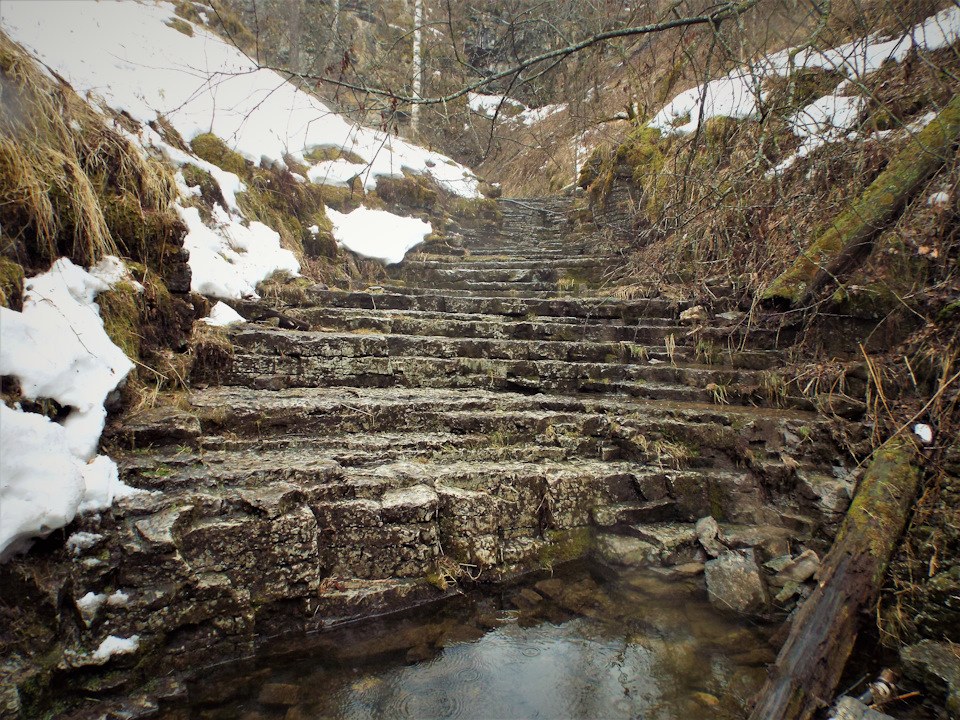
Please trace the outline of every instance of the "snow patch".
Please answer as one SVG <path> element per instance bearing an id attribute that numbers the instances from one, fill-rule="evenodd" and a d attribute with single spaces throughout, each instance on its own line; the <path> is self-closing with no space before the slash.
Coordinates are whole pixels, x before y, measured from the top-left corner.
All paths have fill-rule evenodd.
<path id="1" fill-rule="evenodd" d="M 82 531 L 71 534 L 66 543 L 68 549 L 77 555 L 96 546 L 104 537 L 102 534 L 85 532 Z"/>
<path id="2" fill-rule="evenodd" d="M 101 662 L 105 662 L 115 655 L 128 654 L 136 651 L 139 645 L 139 635 L 134 635 L 128 638 L 123 638 L 111 635 L 104 639 L 100 644 L 94 654 L 94 659 Z"/>
<path id="3" fill-rule="evenodd" d="M 78 512 L 108 507 L 114 499 L 135 492 L 119 481 L 116 465 L 109 457 L 95 455 L 106 417 L 105 398 L 122 382 L 134 365 L 105 333 L 94 297 L 110 285 L 100 277 L 125 278 L 128 272 L 116 258 L 104 261 L 96 270 L 100 278 L 61 257 L 48 272 L 26 280 L 22 313 L 0 307 L 0 374 L 18 377 L 24 399 L 53 399 L 69 412 L 60 424 L 44 416 L 0 405 L 0 559 L 25 548 L 29 538 L 69 524 Z"/>
<path id="4" fill-rule="evenodd" d="M 188 229 L 183 245 L 190 253 L 190 265 L 192 273 L 191 289 L 202 294 L 223 299 L 257 298 L 256 285 L 278 270 L 295 275 L 299 273 L 299 264 L 292 252 L 281 248 L 279 234 L 260 222 L 252 222 L 245 226 L 242 217 L 229 213 L 217 205 L 213 211 L 214 230 L 203 223 L 197 208 L 188 208 L 175 204 L 177 210 Z"/>
<path id="5" fill-rule="evenodd" d="M 326 212 L 333 225 L 333 234 L 338 243 L 361 256 L 379 260 L 387 264 L 401 263 L 407 251 L 423 241 L 432 231 L 431 224 L 415 218 L 404 218 L 379 210 L 373 210 L 362 206 L 347 215 L 326 207 Z"/>
<path id="6" fill-rule="evenodd" d="M 245 318 L 224 302 L 219 301 L 212 308 L 209 316 L 201 320 L 209 325 L 219 327 L 225 327 L 246 322 Z"/>

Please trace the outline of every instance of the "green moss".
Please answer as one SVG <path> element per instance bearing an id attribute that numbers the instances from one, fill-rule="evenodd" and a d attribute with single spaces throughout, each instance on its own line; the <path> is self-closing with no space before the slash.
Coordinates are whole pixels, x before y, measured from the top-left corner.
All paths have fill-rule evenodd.
<path id="1" fill-rule="evenodd" d="M 458 196 L 453 196 L 446 201 L 446 208 L 450 215 L 459 220 L 480 220 L 499 221 L 501 215 L 498 202 L 494 199 L 488 198 L 469 199 Z"/>
<path id="2" fill-rule="evenodd" d="M 231 172 L 244 179 L 249 179 L 253 167 L 243 156 L 229 148 L 222 140 L 212 133 L 206 133 L 197 136 L 189 143 L 193 151 L 200 158 L 209 162 L 226 171 Z"/>
<path id="3" fill-rule="evenodd" d="M 168 266 L 181 264 L 182 239 L 186 232 L 186 228 L 179 216 L 171 210 L 152 210 L 144 207 L 136 196 L 130 193 L 118 195 L 106 195 L 100 199 L 104 220 L 122 255 L 157 270 L 162 274 Z"/>
<path id="4" fill-rule="evenodd" d="M 321 146 L 312 148 L 309 152 L 304 153 L 304 157 L 311 165 L 327 161 L 344 160 L 349 163 L 365 165 L 367 164 L 365 160 L 354 152 L 345 149 L 339 146 Z"/>
<path id="5" fill-rule="evenodd" d="M 217 203 L 226 209 L 226 202 L 219 184 L 210 173 L 194 165 L 187 164 L 181 170 L 186 184 L 190 187 L 199 187 L 201 195 L 203 209 L 202 214 L 209 214 L 211 208 Z"/>
<path id="6" fill-rule="evenodd" d="M 406 175 L 401 178 L 395 178 L 381 177 L 377 183 L 376 194 L 386 202 L 410 209 L 432 211 L 438 202 L 438 194 L 424 177 Z"/>
<path id="7" fill-rule="evenodd" d="M 22 302 L 24 271 L 20 265 L 5 257 L 0 256 L 0 306 L 19 311 L 22 307 Z"/>
<path id="8" fill-rule="evenodd" d="M 238 202 L 245 213 L 270 227 L 280 234 L 282 245 L 300 255 L 304 253 L 332 258 L 336 256 L 336 246 L 332 236 L 332 226 L 324 211 L 324 189 L 311 183 L 299 183 L 288 170 L 258 170 L 254 172 L 245 192 L 238 194 Z M 321 231 L 315 236 L 308 230 L 311 225 L 317 225 Z"/>
<path id="9" fill-rule="evenodd" d="M 573 529 L 558 531 L 547 531 L 545 536 L 548 541 L 539 551 L 537 555 L 537 560 L 541 568 L 549 568 L 558 563 L 585 558 L 592 550 L 595 544 L 595 539 L 592 529 L 588 527 L 578 527 Z"/>
<path id="10" fill-rule="evenodd" d="M 189 23 L 179 18 L 174 17 L 164 23 L 168 26 L 189 37 L 193 37 L 193 26 Z"/>
<path id="11" fill-rule="evenodd" d="M 705 143 L 710 147 L 714 147 L 725 148 L 741 126 L 741 121 L 725 116 L 716 116 L 709 119 L 704 123 L 703 130 L 703 135 Z"/>
<path id="12" fill-rule="evenodd" d="M 807 296 L 821 268 L 829 268 L 836 262 L 842 261 L 845 253 L 856 250 L 873 237 L 878 229 L 884 227 L 909 198 L 950 154 L 949 148 L 960 135 L 960 95 L 957 95 L 904 149 L 866 189 L 849 210 L 842 213 L 829 224 L 818 229 L 814 242 L 792 265 L 773 282 L 763 295 L 763 301 L 797 304 Z"/>
<path id="13" fill-rule="evenodd" d="M 127 282 L 121 282 L 96 296 L 106 334 L 124 353 L 129 359 L 139 361 L 141 337 L 139 325 L 141 301 L 139 291 Z"/>
<path id="14" fill-rule="evenodd" d="M 886 316 L 893 310 L 901 306 L 901 302 L 888 283 L 884 282 L 877 282 L 861 285 L 847 285 L 838 289 L 831 298 L 836 310 L 843 314 L 862 319 L 878 319 Z"/>
<path id="15" fill-rule="evenodd" d="M 865 539 L 869 552 L 877 561 L 874 582 L 878 588 L 893 548 L 891 540 L 899 535 L 906 521 L 906 508 L 913 500 L 919 479 L 919 470 L 912 464 L 917 451 L 912 442 L 898 436 L 887 441 L 877 452 L 861 483 L 848 511 L 846 520 L 835 542 L 835 546 L 841 547 L 849 535 Z"/>

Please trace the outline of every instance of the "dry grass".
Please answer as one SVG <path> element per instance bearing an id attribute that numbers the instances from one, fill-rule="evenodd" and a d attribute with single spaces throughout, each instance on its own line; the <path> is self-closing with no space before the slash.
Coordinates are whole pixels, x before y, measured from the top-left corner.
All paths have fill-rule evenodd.
<path id="1" fill-rule="evenodd" d="M 92 264 L 105 254 L 134 253 L 111 228 L 106 207 L 108 197 L 132 196 L 145 210 L 165 212 L 176 193 L 170 172 L 134 147 L 121 134 L 105 123 L 102 116 L 68 86 L 53 80 L 4 35 L 0 34 L 0 73 L 5 111 L 0 118 L 0 220 L 4 230 L 1 252 L 26 267 L 38 268 L 63 255 L 84 266 Z"/>

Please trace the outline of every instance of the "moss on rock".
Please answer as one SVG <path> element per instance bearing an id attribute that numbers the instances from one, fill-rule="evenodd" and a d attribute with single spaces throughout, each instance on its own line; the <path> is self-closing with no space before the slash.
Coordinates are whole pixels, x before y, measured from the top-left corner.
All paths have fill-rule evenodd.
<path id="1" fill-rule="evenodd" d="M 200 158 L 209 162 L 226 171 L 234 173 L 243 179 L 249 179 L 252 171 L 252 165 L 243 156 L 229 148 L 224 141 L 212 133 L 204 133 L 192 139 L 190 145 L 194 153 Z"/>

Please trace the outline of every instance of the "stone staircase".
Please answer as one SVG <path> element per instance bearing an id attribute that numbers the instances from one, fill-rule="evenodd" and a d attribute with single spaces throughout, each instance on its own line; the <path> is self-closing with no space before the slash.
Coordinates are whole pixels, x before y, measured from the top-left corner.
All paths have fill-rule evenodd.
<path id="1" fill-rule="evenodd" d="M 123 591 L 124 604 L 104 603 L 82 617 L 87 663 L 103 637 L 139 635 L 143 653 L 161 650 L 164 666 L 183 667 L 249 652 L 265 637 L 321 627 L 442 597 L 467 580 L 504 581 L 556 562 L 598 553 L 609 561 L 673 565 L 703 558 L 692 523 L 709 514 L 723 523 L 728 540 L 781 555 L 794 543 L 825 541 L 842 509 L 841 457 L 832 439 L 838 423 L 811 413 L 802 400 L 773 393 L 765 371 L 780 363 L 776 334 L 728 318 L 679 323 L 689 304 L 654 296 L 622 301 L 603 292 L 604 273 L 614 258 L 590 256 L 589 247 L 564 235 L 564 200 L 503 200 L 500 232 L 464 234 L 390 269 L 390 283 L 360 291 L 310 288 L 304 301 L 274 308 L 311 329 L 294 331 L 254 321 L 227 332 L 234 352 L 204 366 L 197 386 L 178 407 L 155 408 L 131 417 L 114 439 L 114 451 L 126 483 L 150 491 L 122 501 L 111 514 L 78 520 L 73 537 L 52 565 L 69 566 L 73 596 Z M 262 303 L 241 303 L 236 307 L 250 319 L 262 314 Z"/>

